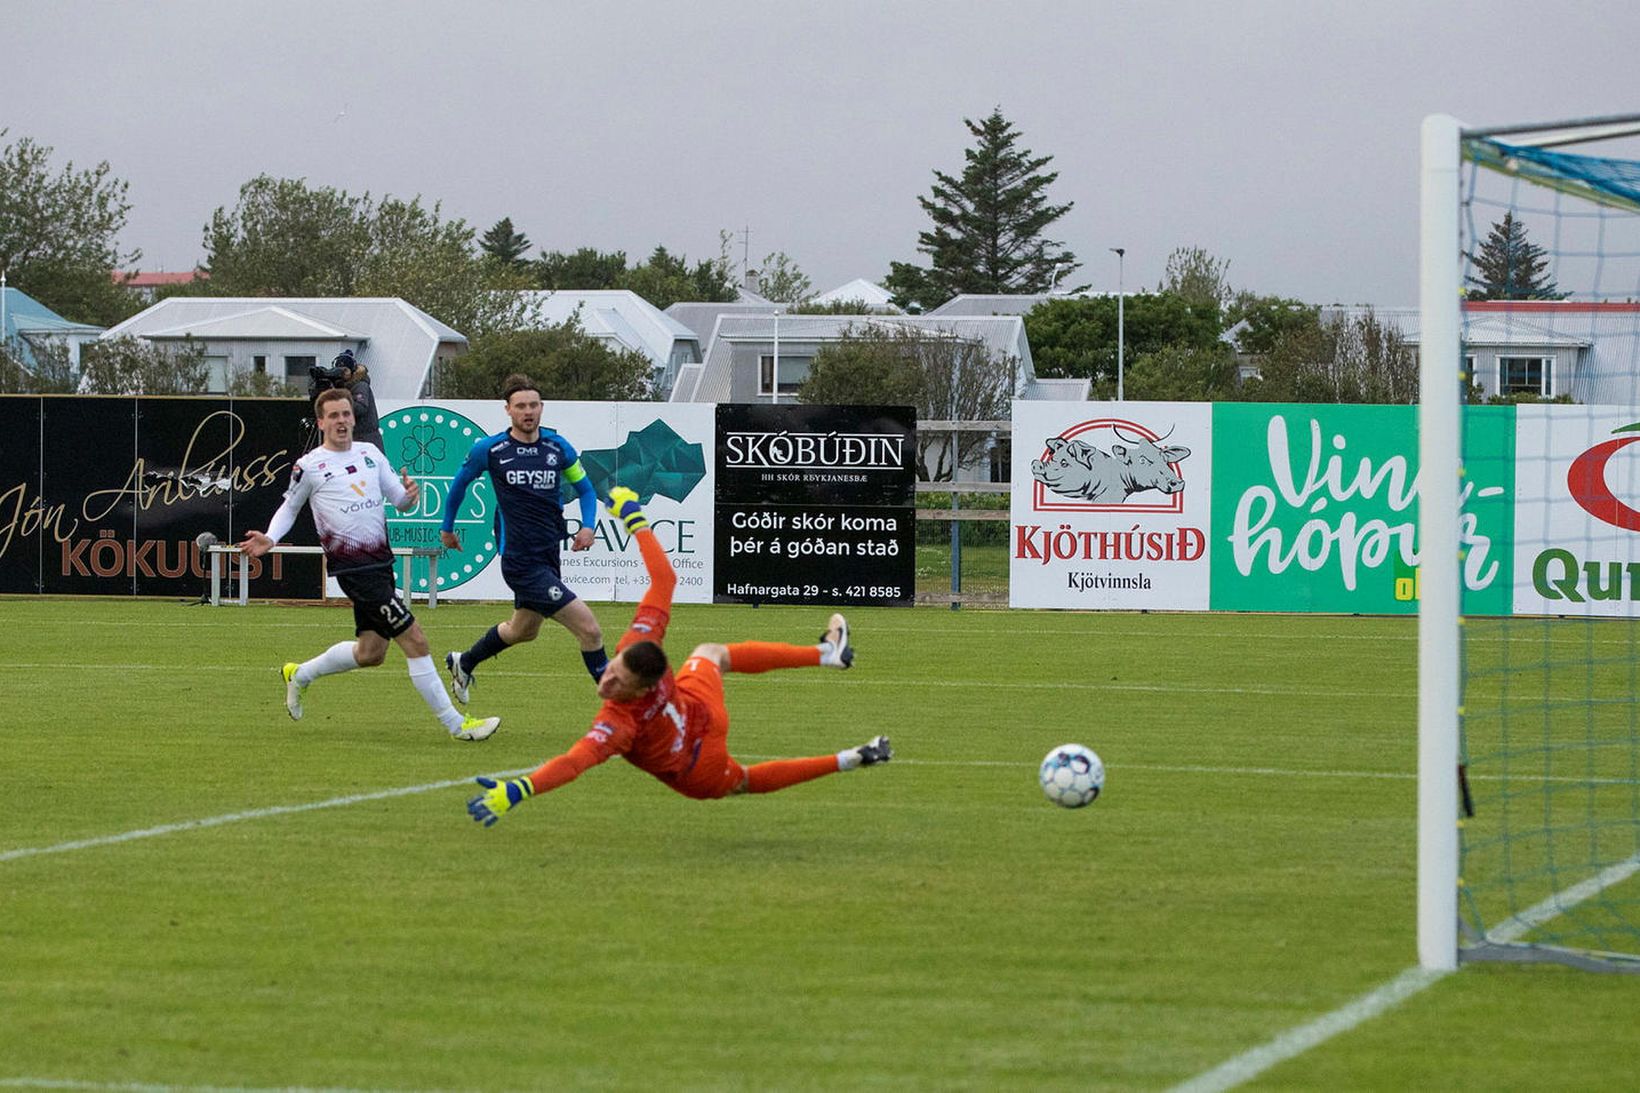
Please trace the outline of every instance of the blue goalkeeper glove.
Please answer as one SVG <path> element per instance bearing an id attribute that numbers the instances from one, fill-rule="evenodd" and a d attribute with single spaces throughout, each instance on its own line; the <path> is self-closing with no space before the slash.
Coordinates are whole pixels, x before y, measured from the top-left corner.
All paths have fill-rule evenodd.
<path id="1" fill-rule="evenodd" d="M 491 778 L 481 776 L 474 779 L 486 791 L 470 799 L 467 803 L 467 808 L 473 820 L 492 827 L 502 815 L 533 794 L 533 785 L 527 777 L 518 777 L 499 782 Z"/>
<path id="2" fill-rule="evenodd" d="M 623 522 L 630 533 L 634 533 L 650 525 L 640 506 L 638 494 L 629 488 L 617 486 L 611 489 L 606 506 L 612 515 Z"/>

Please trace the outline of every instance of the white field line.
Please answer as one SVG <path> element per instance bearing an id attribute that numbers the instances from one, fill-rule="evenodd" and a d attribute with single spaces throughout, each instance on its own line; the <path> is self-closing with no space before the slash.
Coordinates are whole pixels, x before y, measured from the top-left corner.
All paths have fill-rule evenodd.
<path id="1" fill-rule="evenodd" d="M 278 1087 L 274 1089 L 261 1089 L 234 1086 L 155 1084 L 145 1083 L 114 1083 L 33 1077 L 0 1078 L 0 1088 L 104 1091 L 108 1093 L 389 1093 L 381 1090 L 357 1090 L 329 1087 Z"/>
<path id="2" fill-rule="evenodd" d="M 0 852 L 0 863 L 37 856 L 100 847 L 236 823 L 347 806 L 466 785 L 473 780 L 469 777 L 382 790 L 293 805 L 278 805 L 38 847 L 26 847 Z M 1352 770 L 1313 770 L 1261 767 L 1220 767 L 1201 765 L 1124 764 L 1119 768 L 1126 771 L 1230 776 L 1414 781 L 1414 773 Z M 896 758 L 896 767 L 908 766 L 1030 769 L 1030 763 L 1014 760 L 940 760 Z M 1514 775 L 1512 780 L 1588 784 L 1592 779 L 1572 776 L 1525 779 Z M 527 773 L 534 768 L 521 768 L 488 775 L 494 777 L 510 777 Z M 741 759 L 759 761 L 781 757 L 741 752 Z M 1593 779 L 1602 784 L 1633 784 L 1633 779 Z M 1599 883 L 1589 894 L 1625 879 L 1627 875 Z M 1504 780 L 1503 776 L 1471 775 L 1471 780 Z M 1583 886 L 1573 886 L 1566 893 L 1577 894 Z M 1640 864 L 1633 864 L 1628 872 L 1640 871 Z M 1579 902 L 1588 895 L 1577 895 L 1571 902 Z M 1519 917 L 1524 922 L 1531 910 Z M 1599 882 L 1601 875 L 1585 885 Z"/>
<path id="3" fill-rule="evenodd" d="M 1175 1087 L 1175 1093 L 1215 1093 L 1235 1087 L 1296 1056 L 1391 1009 L 1451 973 L 1412 966 L 1388 982 L 1324 1016 L 1289 1031 Z M 274 806 L 50 845 L 0 852 L 0 862 L 99 847 L 253 820 L 347 806 L 465 785 L 472 779 L 461 778 L 338 797 L 306 804 Z M 1494 942 L 1512 942 L 1568 909 L 1640 872 L 1639 855 L 1552 895 L 1517 916 L 1491 935 Z M 1265 776 L 1358 778 L 1409 780 L 1415 776 L 1408 773 L 1356 771 L 1310 771 L 1275 768 L 1227 768 L 1133 764 L 1125 769 L 1180 773 Z M 262 1093 L 238 1087 L 90 1083 L 68 1080 L 20 1077 L 0 1079 L 0 1087 L 126 1091 L 186 1090 L 190 1093 Z M 1020 766 L 1024 764 L 1001 761 L 901 760 L 908 765 L 947 766 Z M 495 777 L 508 777 L 528 772 L 529 768 L 498 772 Z M 342 1090 L 286 1091 L 286 1093 L 356 1093 Z"/>
<path id="4" fill-rule="evenodd" d="M 1220 1093 L 1249 1081 L 1278 1064 L 1291 1059 L 1398 1006 L 1402 1002 L 1451 974 L 1452 970 L 1435 970 L 1413 965 L 1389 981 L 1317 1019 L 1284 1032 L 1268 1042 L 1232 1058 L 1174 1087 L 1173 1093 Z M 1640 856 L 1636 856 L 1552 895 L 1522 913 L 1488 936 L 1493 942 L 1506 943 L 1517 941 L 1536 927 L 1640 872 Z"/>
<path id="5" fill-rule="evenodd" d="M 468 784 L 472 778 L 460 778 L 340 797 L 302 804 L 273 806 L 127 831 L 115 834 L 71 841 L 40 847 L 26 847 L 0 852 L 0 863 L 32 857 L 112 845 L 241 822 L 347 806 L 372 801 L 413 795 Z M 527 773 L 530 767 L 489 776 L 506 777 Z"/>

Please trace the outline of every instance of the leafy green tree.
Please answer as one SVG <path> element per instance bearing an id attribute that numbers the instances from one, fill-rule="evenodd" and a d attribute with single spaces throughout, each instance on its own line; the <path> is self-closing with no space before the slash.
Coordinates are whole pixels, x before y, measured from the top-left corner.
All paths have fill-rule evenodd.
<path id="1" fill-rule="evenodd" d="M 1219 342 L 1211 346 L 1202 347 L 1173 343 L 1140 355 L 1125 368 L 1124 393 L 1126 398 L 1140 400 L 1213 402 L 1238 398 L 1237 365 L 1234 351 L 1229 345 Z"/>
<path id="2" fill-rule="evenodd" d="M 81 389 L 87 393 L 104 394 L 188 395 L 206 393 L 209 371 L 203 347 L 189 339 L 174 347 L 126 336 L 84 345 L 81 350 Z"/>
<path id="3" fill-rule="evenodd" d="M 1382 322 L 1369 310 L 1363 314 L 1334 316 L 1307 327 L 1296 326 L 1282 333 L 1258 360 L 1259 375 L 1244 382 L 1243 396 L 1250 401 L 1328 403 L 1412 404 L 1418 402 L 1419 376 L 1415 354 L 1398 329 Z"/>
<path id="4" fill-rule="evenodd" d="M 292 397 L 305 396 L 305 388 L 289 382 L 277 375 L 246 368 L 238 368 L 229 373 L 228 380 L 228 395 L 235 397 Z"/>
<path id="5" fill-rule="evenodd" d="M 614 351 L 586 333 L 575 316 L 564 323 L 541 328 L 517 330 L 493 335 L 476 342 L 470 351 L 441 369 L 435 386 L 437 397 L 498 399 L 507 375 L 523 373 L 539 383 L 544 400 L 641 401 L 655 397 L 650 360 L 632 351 Z"/>
<path id="6" fill-rule="evenodd" d="M 535 280 L 539 287 L 547 289 L 595 290 L 617 288 L 627 272 L 627 257 L 624 251 L 601 252 L 592 247 L 584 247 L 568 254 L 559 251 L 545 252 L 533 265 Z"/>
<path id="7" fill-rule="evenodd" d="M 1230 304 L 1233 294 L 1227 279 L 1229 262 L 1215 257 L 1200 247 L 1181 247 L 1175 249 L 1167 259 L 1163 279 L 1157 291 L 1172 293 L 1196 305 L 1206 306 L 1210 304 L 1221 309 Z"/>
<path id="8" fill-rule="evenodd" d="M 736 291 L 731 281 L 731 266 L 726 254 L 711 260 L 700 260 L 691 265 L 684 255 L 673 256 L 664 246 L 657 246 L 645 262 L 627 271 L 616 287 L 628 289 L 643 297 L 656 307 L 663 310 L 678 301 L 703 301 L 728 302 L 736 299 Z"/>
<path id="9" fill-rule="evenodd" d="M 788 314 L 831 315 L 852 315 L 875 314 L 892 315 L 900 313 L 891 307 L 874 306 L 860 299 L 843 299 L 827 301 L 823 303 L 808 301 L 795 304 L 786 309 Z"/>
<path id="10" fill-rule="evenodd" d="M 510 218 L 504 217 L 491 227 L 479 240 L 480 249 L 492 260 L 508 266 L 524 266 L 528 264 L 525 256 L 532 244 L 524 233 L 516 231 Z"/>
<path id="11" fill-rule="evenodd" d="M 359 266 L 368 253 L 373 203 L 368 195 L 357 197 L 330 187 L 311 188 L 304 179 L 279 179 L 263 174 L 243 184 L 234 209 L 218 208 L 205 229 L 203 243 L 206 257 L 203 264 L 211 294 L 229 296 L 356 296 Z"/>
<path id="12" fill-rule="evenodd" d="M 67 318 L 99 325 L 113 325 L 142 308 L 136 296 L 112 280 L 109 272 L 140 259 L 140 251 L 122 251 L 116 240 L 125 225 L 130 207 L 127 182 L 113 177 L 107 161 L 77 172 L 71 162 L 54 172 L 50 165 L 53 149 L 25 137 L 0 149 L 0 266 L 10 286 L 20 289 Z M 0 129 L 0 139 L 10 130 Z"/>
<path id="13" fill-rule="evenodd" d="M 1475 271 L 1465 276 L 1471 287 L 1467 291 L 1468 299 L 1495 300 L 1564 299 L 1567 294 L 1561 292 L 1548 271 L 1548 258 L 1545 250 L 1528 239 L 1526 226 L 1507 211 L 1502 220 L 1493 224 L 1478 253 L 1469 256 Z"/>
<path id="14" fill-rule="evenodd" d="M 1042 377 L 1091 379 L 1093 397 L 1115 397 L 1118 360 L 1118 302 L 1114 296 L 1054 298 L 1036 306 L 1024 318 L 1036 373 Z M 1121 319 L 1124 365 L 1173 345 L 1196 350 L 1213 350 L 1221 335 L 1221 318 L 1217 305 L 1195 304 L 1172 293 L 1140 294 L 1126 297 Z"/>
<path id="15" fill-rule="evenodd" d="M 1293 299 L 1274 296 L 1260 296 L 1246 292 L 1238 294 L 1225 317 L 1231 327 L 1241 326 L 1235 336 L 1238 350 L 1246 354 L 1261 354 L 1270 352 L 1280 338 L 1288 333 L 1311 329 L 1319 325 L 1319 307 Z"/>
<path id="16" fill-rule="evenodd" d="M 419 197 L 408 200 L 353 195 L 331 187 L 310 187 L 305 180 L 276 179 L 264 174 L 244 184 L 234 209 L 217 209 L 205 231 L 206 273 L 201 290 L 218 296 L 385 296 L 402 298 L 473 338 L 520 327 L 530 319 L 529 306 L 518 294 L 505 291 L 530 286 L 527 270 L 486 261 L 475 246 L 473 229 L 460 219 L 444 220 L 439 204 L 424 206 Z"/>
<path id="17" fill-rule="evenodd" d="M 798 304 L 808 299 L 813 293 L 813 286 L 809 277 L 783 252 L 776 252 L 765 257 L 758 273 L 758 294 L 769 300 L 781 303 Z"/>
<path id="18" fill-rule="evenodd" d="M 982 342 L 924 329 L 870 324 L 846 329 L 838 342 L 822 347 L 812 361 L 809 376 L 799 388 L 798 399 L 804 403 L 850 405 L 913 405 L 923 420 L 996 420 L 1008 417 L 1019 378 L 1019 361 L 1011 356 L 993 356 Z M 952 480 L 956 468 L 970 465 L 988 449 L 990 436 L 975 431 L 953 434 L 932 432 L 918 435 L 918 476 L 927 481 Z"/>
<path id="19" fill-rule="evenodd" d="M 1042 234 L 1073 207 L 1073 203 L 1053 205 L 1045 193 L 1059 173 L 1042 171 L 1053 159 L 1016 146 L 1020 136 L 998 107 L 981 122 L 963 119 L 976 143 L 964 152 L 965 165 L 959 177 L 936 170 L 930 196 L 917 198 L 934 227 L 918 234 L 918 251 L 930 257 L 930 267 L 894 261 L 884 283 L 899 306 L 926 311 L 961 293 L 1044 293 L 1054 284 L 1056 267 L 1066 274 L 1080 267 L 1073 254 Z"/>
<path id="20" fill-rule="evenodd" d="M 77 387 L 77 377 L 70 358 L 68 346 L 59 340 L 53 339 L 40 344 L 30 344 L 28 354 L 31 364 L 26 364 L 16 342 L 0 343 L 0 393 L 46 394 L 51 393 L 73 393 Z"/>

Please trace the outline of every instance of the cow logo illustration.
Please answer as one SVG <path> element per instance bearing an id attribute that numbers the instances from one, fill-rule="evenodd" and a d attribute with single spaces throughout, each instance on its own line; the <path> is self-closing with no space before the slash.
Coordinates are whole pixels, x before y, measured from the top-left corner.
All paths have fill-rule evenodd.
<path id="1" fill-rule="evenodd" d="M 1122 419 L 1096 419 L 1073 424 L 1059 435 L 1046 440 L 1042 457 L 1031 461 L 1031 472 L 1034 479 L 1034 508 L 1040 511 L 1099 511 L 1182 512 L 1185 481 L 1177 466 L 1190 455 L 1190 448 L 1175 444 L 1163 445 L 1173 430 L 1160 435 L 1134 422 Z M 1161 494 L 1165 500 L 1142 498 L 1135 503 L 1128 500 L 1135 494 L 1151 491 Z M 1067 500 L 1050 498 L 1049 492 Z"/>
<path id="2" fill-rule="evenodd" d="M 1608 484 L 1606 476 L 1607 465 L 1616 453 L 1640 440 L 1640 421 L 1612 431 L 1630 434 L 1596 444 L 1578 456 L 1568 468 L 1567 483 L 1572 498 L 1586 512 L 1605 523 L 1628 531 L 1640 531 L 1640 512 L 1617 497 Z"/>

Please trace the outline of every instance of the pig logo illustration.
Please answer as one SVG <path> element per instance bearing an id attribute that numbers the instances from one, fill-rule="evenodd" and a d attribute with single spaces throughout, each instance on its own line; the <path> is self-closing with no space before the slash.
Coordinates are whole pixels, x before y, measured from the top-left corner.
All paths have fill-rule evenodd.
<path id="1" fill-rule="evenodd" d="M 1152 439 L 1125 433 L 1119 424 L 1109 423 L 1115 438 L 1107 451 L 1072 436 L 1048 437 L 1043 458 L 1031 461 L 1032 476 L 1039 484 L 1064 497 L 1102 506 L 1123 504 L 1134 493 L 1152 489 L 1171 496 L 1182 492 L 1186 484 L 1176 468 L 1191 453 L 1189 448 L 1177 445 L 1160 445 L 1171 433 Z M 1066 433 L 1087 431 L 1082 425 Z"/>

